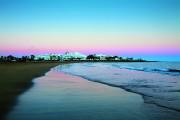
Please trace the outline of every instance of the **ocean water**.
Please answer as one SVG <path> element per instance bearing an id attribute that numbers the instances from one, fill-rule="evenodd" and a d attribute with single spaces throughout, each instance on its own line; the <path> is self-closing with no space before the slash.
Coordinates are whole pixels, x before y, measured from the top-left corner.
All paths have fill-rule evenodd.
<path id="1" fill-rule="evenodd" d="M 17 98 L 17 104 L 12 109 L 7 116 L 7 120 L 180 120 L 180 114 L 179 110 L 180 96 L 179 92 L 180 88 L 179 79 L 180 76 L 178 70 L 179 63 L 76 63 L 72 64 L 68 64 L 60 65 L 52 69 L 43 76 L 33 80 L 33 86 Z M 160 70 L 153 70 L 158 69 Z"/>
<path id="2" fill-rule="evenodd" d="M 158 106 L 162 107 L 176 111 L 180 111 L 180 62 L 141 62 L 139 63 L 83 63 L 69 64 L 55 67 L 54 70 L 58 71 L 62 71 L 66 73 L 78 76 L 80 76 L 88 80 L 97 82 L 110 85 L 110 86 L 119 87 L 131 92 L 142 95 L 143 98 L 145 103 L 154 104 Z"/>

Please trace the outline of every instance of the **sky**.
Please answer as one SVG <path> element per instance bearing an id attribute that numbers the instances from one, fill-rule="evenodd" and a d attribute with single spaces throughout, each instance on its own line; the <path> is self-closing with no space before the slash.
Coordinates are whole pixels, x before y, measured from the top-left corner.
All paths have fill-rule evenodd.
<path id="1" fill-rule="evenodd" d="M 57 53 L 63 53 L 67 51 L 71 52 L 75 52 L 77 51 L 85 54 L 98 53 L 123 56 L 140 57 L 151 60 L 174 61 L 180 61 L 180 0 L 0 0 L 0 55 L 7 55 L 11 54 L 17 56 L 34 54 Z"/>

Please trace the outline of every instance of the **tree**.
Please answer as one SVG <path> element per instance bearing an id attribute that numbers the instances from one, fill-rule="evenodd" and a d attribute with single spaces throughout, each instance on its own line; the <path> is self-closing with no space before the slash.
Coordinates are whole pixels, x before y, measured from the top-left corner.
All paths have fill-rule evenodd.
<path id="1" fill-rule="evenodd" d="M 24 62 L 28 60 L 29 60 L 28 56 L 22 56 L 22 61 Z"/>
<path id="2" fill-rule="evenodd" d="M 89 60 L 94 60 L 95 59 L 95 55 L 90 54 L 91 55 L 89 55 L 85 58 Z"/>
<path id="3" fill-rule="evenodd" d="M 3 56 L 1 56 L 0 59 L 0 61 L 3 61 Z"/>
<path id="4" fill-rule="evenodd" d="M 14 56 L 10 55 L 8 56 L 7 57 L 7 61 L 11 62 L 12 61 L 16 60 L 16 58 Z"/>
<path id="5" fill-rule="evenodd" d="M 107 56 L 106 59 L 108 61 L 114 60 L 114 57 L 110 56 Z"/>
<path id="6" fill-rule="evenodd" d="M 127 61 L 133 61 L 133 60 L 132 56 L 131 58 L 127 58 Z"/>
<path id="7" fill-rule="evenodd" d="M 34 61 L 35 57 L 35 55 L 30 55 L 30 60 L 33 61 Z"/>
<path id="8" fill-rule="evenodd" d="M 123 60 L 123 58 L 121 57 L 119 57 L 119 60 Z"/>

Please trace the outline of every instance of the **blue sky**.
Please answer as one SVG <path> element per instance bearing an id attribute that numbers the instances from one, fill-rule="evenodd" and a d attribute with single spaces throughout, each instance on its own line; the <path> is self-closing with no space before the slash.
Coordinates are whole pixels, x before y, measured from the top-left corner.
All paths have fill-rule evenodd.
<path id="1" fill-rule="evenodd" d="M 152 57 L 161 55 L 163 60 L 166 56 L 170 56 L 171 60 L 180 59 L 180 48 L 178 44 L 180 44 L 180 0 L 0 0 L 0 37 L 1 43 L 0 48 L 0 54 L 8 54 L 12 51 L 20 52 L 25 51 L 29 53 L 36 50 L 46 52 L 50 51 L 55 52 L 68 50 L 73 51 L 78 51 L 86 53 L 90 53 L 94 49 L 93 52 L 98 52 L 105 51 L 105 54 L 119 54 L 136 56 L 138 55 L 142 55 L 158 59 L 156 57 Z M 89 45 L 95 47 L 93 48 L 88 48 Z M 158 51 L 156 55 L 155 49 Z M 126 48 L 122 47 L 126 46 Z"/>
<path id="2" fill-rule="evenodd" d="M 10 24 L 9 23 L 15 27 L 19 26 L 24 27 L 33 27 L 39 27 L 40 31 L 44 27 L 49 27 L 45 24 L 49 24 L 53 27 L 52 29 L 57 27 L 62 26 L 66 27 L 66 29 L 78 26 L 83 29 L 85 27 L 91 28 L 92 26 L 100 29 L 97 30 L 101 30 L 100 28 L 107 25 L 112 29 L 117 30 L 116 26 L 120 27 L 125 28 L 130 31 L 132 27 L 139 28 L 139 30 L 144 29 L 149 32 L 154 30 L 158 32 L 179 32 L 179 14 L 180 0 L 1 0 L 0 8 L 1 12 L 1 24 L 5 25 Z M 150 27 L 156 25 L 157 25 L 156 30 Z M 172 31 L 164 29 L 163 30 L 164 26 Z M 123 31 L 120 28 L 119 31 Z"/>

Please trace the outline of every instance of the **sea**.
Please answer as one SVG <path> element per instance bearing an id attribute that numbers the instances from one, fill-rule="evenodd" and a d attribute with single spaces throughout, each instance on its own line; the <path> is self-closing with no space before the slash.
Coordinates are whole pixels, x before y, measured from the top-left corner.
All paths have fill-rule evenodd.
<path id="1" fill-rule="evenodd" d="M 180 62 L 125 62 L 115 62 L 113 63 L 82 63 L 70 64 L 63 66 L 57 66 L 55 69 L 62 71 L 66 73 L 79 76 L 91 81 L 98 82 L 104 84 L 111 85 L 109 86 L 119 87 L 128 91 L 142 95 L 143 98 L 146 103 L 155 104 L 159 106 L 178 111 L 180 111 Z"/>
<path id="2" fill-rule="evenodd" d="M 7 120 L 180 120 L 180 62 L 106 62 L 88 62 L 84 63 L 76 63 L 59 65 L 53 68 L 43 76 L 33 79 L 33 86 L 18 97 L 15 105 L 7 115 Z"/>

